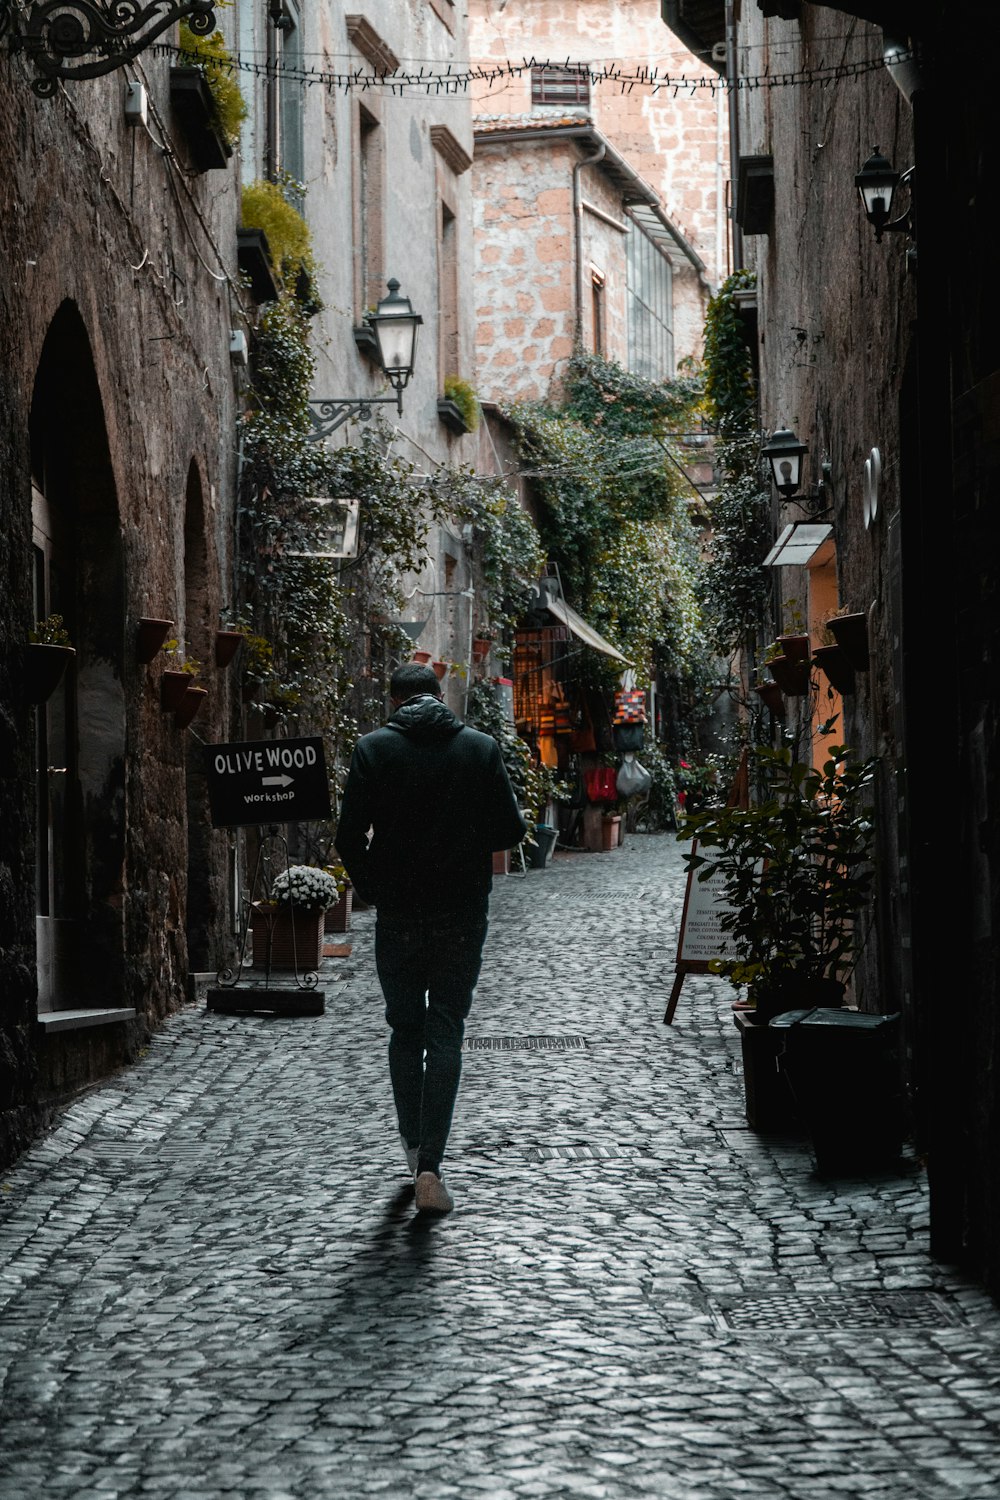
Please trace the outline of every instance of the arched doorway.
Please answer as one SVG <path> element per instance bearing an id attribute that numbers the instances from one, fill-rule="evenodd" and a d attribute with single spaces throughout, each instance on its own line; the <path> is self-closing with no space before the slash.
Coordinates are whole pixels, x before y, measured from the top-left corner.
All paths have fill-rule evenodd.
<path id="1" fill-rule="evenodd" d="M 62 304 L 49 328 L 37 370 L 30 417 L 35 618 L 55 612 L 62 614 L 78 655 L 53 698 L 36 710 L 36 898 L 40 1011 L 121 1004 L 124 980 L 125 718 L 123 682 L 124 590 L 120 521 L 103 408 L 86 327 L 74 303 Z"/>

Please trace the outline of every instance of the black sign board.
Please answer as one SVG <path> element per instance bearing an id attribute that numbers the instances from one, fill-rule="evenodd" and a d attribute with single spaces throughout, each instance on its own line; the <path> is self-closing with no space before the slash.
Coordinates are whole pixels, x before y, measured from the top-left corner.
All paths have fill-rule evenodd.
<path id="1" fill-rule="evenodd" d="M 331 818 L 331 806 L 322 738 L 316 737 L 210 745 L 206 747 L 210 807 L 213 827 L 229 827 Z"/>

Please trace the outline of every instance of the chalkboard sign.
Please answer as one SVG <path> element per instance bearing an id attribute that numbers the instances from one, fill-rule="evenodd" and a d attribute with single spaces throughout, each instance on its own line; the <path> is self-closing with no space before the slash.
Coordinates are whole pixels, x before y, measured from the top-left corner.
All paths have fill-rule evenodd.
<path id="1" fill-rule="evenodd" d="M 206 746 L 210 810 L 213 827 L 229 827 L 327 819 L 332 816 L 323 742 L 318 736 L 295 739 L 221 744 Z"/>
<path id="2" fill-rule="evenodd" d="M 737 956 L 731 934 L 723 930 L 720 918 L 733 907 L 726 900 L 723 876 L 714 872 L 702 881 L 698 877 L 704 873 L 704 866 L 689 870 L 681 919 L 676 962 L 676 975 L 664 1019 L 666 1025 L 672 1023 L 684 977 L 686 973 L 709 973 L 712 960 L 734 960 Z M 697 851 L 697 840 L 693 840 L 691 850 L 693 856 Z"/>

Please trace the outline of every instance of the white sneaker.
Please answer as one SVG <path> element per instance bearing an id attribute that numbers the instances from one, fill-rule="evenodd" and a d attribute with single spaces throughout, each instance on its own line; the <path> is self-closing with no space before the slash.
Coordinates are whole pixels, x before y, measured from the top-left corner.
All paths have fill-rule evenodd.
<path id="1" fill-rule="evenodd" d="M 411 1177 L 415 1176 L 418 1164 L 419 1152 L 418 1148 L 409 1146 L 404 1136 L 399 1137 L 404 1152 Z"/>
<path id="2" fill-rule="evenodd" d="M 454 1209 L 454 1199 L 445 1186 L 442 1179 L 432 1172 L 428 1171 L 420 1174 L 416 1177 L 415 1190 L 415 1205 L 417 1210 L 423 1212 L 448 1213 Z"/>

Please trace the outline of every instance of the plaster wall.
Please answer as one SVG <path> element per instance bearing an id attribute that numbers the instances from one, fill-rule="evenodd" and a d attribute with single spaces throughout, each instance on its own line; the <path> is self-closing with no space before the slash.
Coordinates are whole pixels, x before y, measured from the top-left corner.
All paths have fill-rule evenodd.
<path id="1" fill-rule="evenodd" d="M 305 209 L 319 266 L 318 291 L 324 305 L 313 324 L 313 342 L 318 361 L 315 395 L 322 397 L 372 396 L 387 391 L 381 372 L 356 347 L 352 332 L 392 276 L 424 320 L 418 336 L 415 372 L 404 394 L 402 418 L 391 404 L 380 409 L 411 458 L 458 461 L 473 454 L 474 438 L 452 435 L 438 417 L 436 404 L 448 373 L 468 379 L 472 372 L 470 183 L 460 155 L 450 161 L 432 139 L 432 129 L 445 129 L 467 159 L 472 152 L 469 100 L 466 96 L 356 88 L 332 92 L 317 86 L 300 89 L 305 151 Z M 445 0 L 361 0 L 352 7 L 324 4 L 302 8 L 301 29 L 308 64 L 323 70 L 372 74 L 371 38 L 390 50 L 403 68 L 442 67 L 466 57 L 464 7 Z M 265 165 L 263 131 L 265 79 L 249 82 L 252 116 L 246 133 L 242 171 L 244 181 L 262 175 Z M 441 328 L 447 269 L 442 260 L 441 205 L 453 218 L 456 325 L 450 347 L 444 348 Z M 240 49 L 261 54 L 269 22 L 263 8 L 240 0 Z M 362 183 L 360 137 L 362 121 L 372 130 L 379 167 Z M 374 266 L 364 289 L 359 274 L 364 219 L 372 230 Z M 350 422 L 331 439 L 340 444 L 357 440 L 359 424 Z"/>

